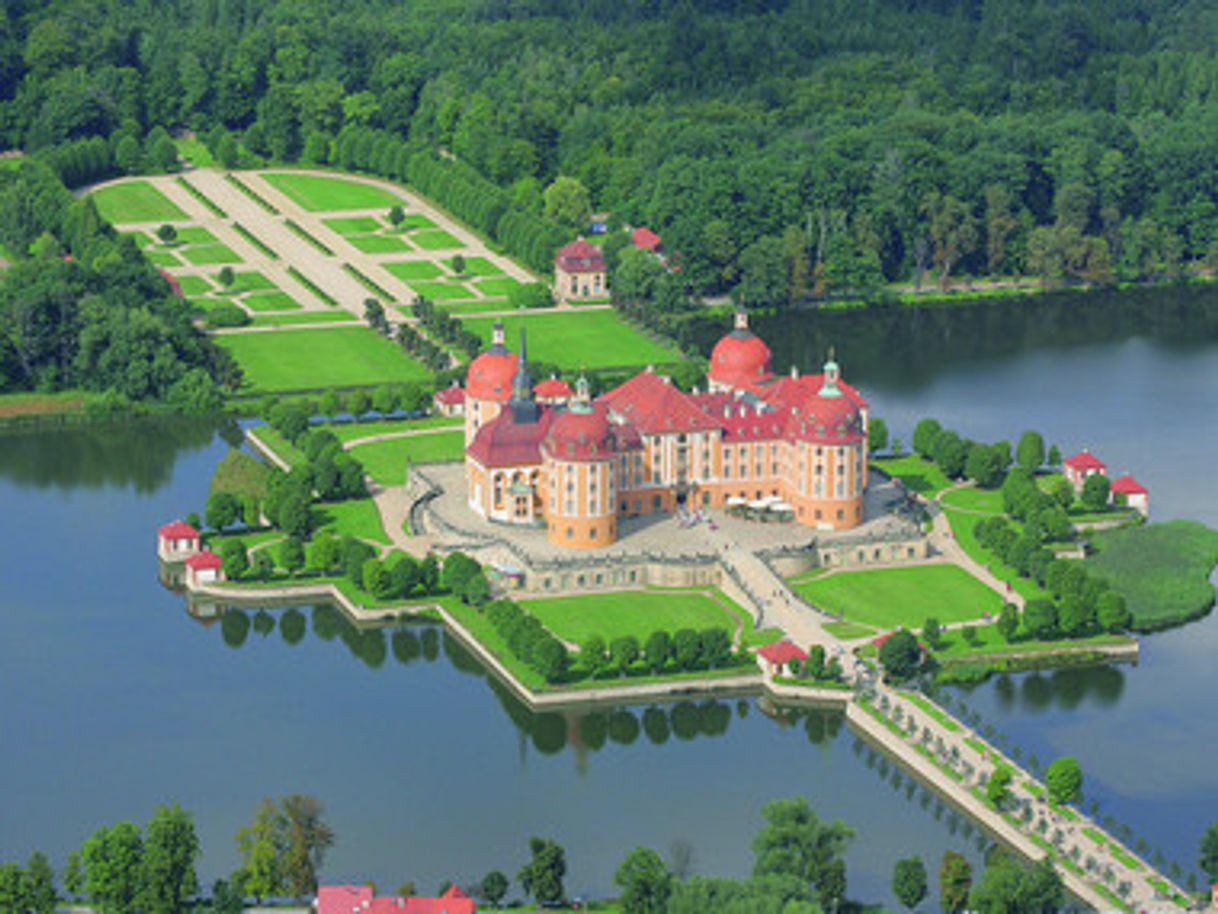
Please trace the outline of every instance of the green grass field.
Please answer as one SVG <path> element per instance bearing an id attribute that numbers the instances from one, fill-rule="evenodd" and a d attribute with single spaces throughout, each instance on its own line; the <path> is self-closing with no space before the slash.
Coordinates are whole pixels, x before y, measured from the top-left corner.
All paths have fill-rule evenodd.
<path id="1" fill-rule="evenodd" d="M 180 258 L 170 251 L 163 249 L 152 249 L 144 252 L 144 256 L 155 265 L 160 267 L 175 266 L 182 266 Z"/>
<path id="2" fill-rule="evenodd" d="M 241 496 L 248 496 L 260 499 L 265 497 L 270 474 L 267 464 L 247 452 L 231 448 L 217 465 L 213 473 L 208 493 L 227 492 Z"/>
<path id="3" fill-rule="evenodd" d="M 974 532 L 978 522 L 985 519 L 977 515 L 945 507 L 944 513 L 949 522 L 955 539 L 968 555 L 976 561 L 987 568 L 999 579 L 1005 582 L 1027 599 L 1045 598 L 1047 594 L 1033 579 L 1021 577 L 1015 569 L 1001 562 L 979 543 Z M 1016 528 L 1020 530 L 1020 525 L 1015 523 Z"/>
<path id="4" fill-rule="evenodd" d="M 368 474 L 381 485 L 404 485 L 407 460 L 417 463 L 451 462 L 462 460 L 464 453 L 464 430 L 457 430 L 393 439 L 361 445 L 351 449 L 350 453 L 363 463 Z"/>
<path id="5" fill-rule="evenodd" d="M 270 392 L 374 384 L 387 382 L 424 380 L 430 376 L 424 366 L 403 354 L 400 349 L 371 330 L 363 327 L 225 335 L 216 338 L 217 342 L 235 357 L 245 372 L 244 392 Z"/>
<path id="6" fill-rule="evenodd" d="M 184 295 L 191 296 L 203 294 L 212 291 L 213 287 L 207 279 L 198 275 L 186 275 L 176 277 Z"/>
<path id="7" fill-rule="evenodd" d="M 153 238 L 144 232 L 138 230 L 121 233 L 126 236 L 132 238 L 138 247 L 143 248 L 159 242 L 154 242 Z"/>
<path id="8" fill-rule="evenodd" d="M 799 593 L 827 612 L 843 614 L 846 620 L 887 628 L 903 625 L 910 628 L 920 628 L 928 617 L 934 617 L 942 624 L 979 619 L 986 612 L 996 614 L 1002 607 L 1002 598 L 961 569 L 952 565 L 928 565 L 906 568 L 890 568 L 841 572 L 794 585 Z"/>
<path id="9" fill-rule="evenodd" d="M 321 219 L 322 223 L 335 232 L 341 235 L 358 235 L 376 232 L 385 226 L 376 218 L 369 216 L 356 216 L 354 217 L 336 217 Z"/>
<path id="10" fill-rule="evenodd" d="M 951 484 L 935 464 L 916 455 L 911 454 L 897 458 L 870 458 L 870 466 L 881 470 L 891 476 L 901 479 L 905 486 L 911 490 L 927 497 L 932 497 Z"/>
<path id="11" fill-rule="evenodd" d="M 438 309 L 455 316 L 474 315 L 500 311 L 513 310 L 511 304 L 505 299 L 472 299 L 463 301 L 437 303 Z"/>
<path id="12" fill-rule="evenodd" d="M 933 651 L 937 657 L 957 659 L 980 655 L 1026 652 L 1050 652 L 1057 650 L 1081 647 L 1100 647 L 1129 643 L 1132 639 L 1123 635 L 1103 634 L 1085 638 L 1057 640 L 1053 641 L 1023 640 L 1017 639 L 1009 643 L 1003 639 L 995 624 L 980 624 L 972 627 L 975 634 L 975 641 L 967 640 L 960 629 L 943 632 L 939 645 Z"/>
<path id="13" fill-rule="evenodd" d="M 187 220 L 189 216 L 168 199 L 148 181 L 138 180 L 108 186 L 95 191 L 92 196 L 101 216 L 111 223 L 160 222 Z"/>
<path id="14" fill-rule="evenodd" d="M 403 281 L 424 280 L 434 279 L 444 275 L 443 270 L 435 264 L 429 261 L 402 261 L 380 264 L 385 269 Z"/>
<path id="15" fill-rule="evenodd" d="M 391 541 L 385 532 L 376 506 L 371 497 L 340 502 L 316 504 L 313 509 L 318 532 L 325 531 L 341 537 L 346 535 L 381 544 L 390 545 Z"/>
<path id="16" fill-rule="evenodd" d="M 437 227 L 435 222 L 425 215 L 416 213 L 407 213 L 400 227 L 401 230 L 405 230 L 428 229 Z"/>
<path id="17" fill-rule="evenodd" d="M 214 159 L 204 142 L 198 139 L 191 139 L 180 137 L 173 140 L 175 146 L 180 156 L 199 167 L 210 167 L 216 164 Z"/>
<path id="18" fill-rule="evenodd" d="M 177 243 L 190 244 L 216 243 L 219 240 L 207 228 L 200 226 L 185 226 L 177 229 L 176 234 Z"/>
<path id="19" fill-rule="evenodd" d="M 182 256 L 188 261 L 196 265 L 229 264 L 242 262 L 241 256 L 225 245 L 217 243 L 188 246 L 182 252 Z"/>
<path id="20" fill-rule="evenodd" d="M 302 306 L 286 293 L 277 290 L 266 292 L 259 292 L 246 295 L 241 301 L 248 309 L 255 311 L 280 311 L 299 310 Z"/>
<path id="21" fill-rule="evenodd" d="M 411 250 L 411 246 L 396 235 L 385 235 L 369 234 L 367 235 L 354 235 L 346 236 L 348 242 L 361 252 L 372 254 L 399 253 Z"/>
<path id="22" fill-rule="evenodd" d="M 237 293 L 251 291 L 275 290 L 277 288 L 272 281 L 257 271 L 243 271 L 235 273 L 233 285 L 226 290 L 227 293 Z M 219 285 L 219 273 L 211 275 Z"/>
<path id="23" fill-rule="evenodd" d="M 505 296 L 510 295 L 512 291 L 521 285 L 519 281 L 510 277 L 501 277 L 477 281 L 473 285 L 486 296 Z"/>
<path id="24" fill-rule="evenodd" d="M 608 640 L 632 634 L 642 642 L 654 631 L 663 630 L 672 633 L 683 628 L 701 629 L 713 627 L 723 628 L 733 635 L 743 620 L 727 610 L 705 591 L 645 591 L 641 590 L 524 600 L 520 603 L 560 639 L 581 643 L 595 633 Z"/>
<path id="25" fill-rule="evenodd" d="M 973 511 L 991 514 L 1004 514 L 1001 490 L 997 489 L 983 489 L 971 486 L 952 490 L 943 495 L 941 500 L 942 504 Z"/>
<path id="26" fill-rule="evenodd" d="M 425 229 L 414 232 L 410 237 L 412 242 L 420 248 L 431 251 L 463 248 L 465 245 L 454 236 L 442 229 Z"/>
<path id="27" fill-rule="evenodd" d="M 339 211 L 390 207 L 401 202 L 396 196 L 384 189 L 358 181 L 335 177 L 286 172 L 282 173 L 262 173 L 261 177 L 306 210 L 313 211 Z"/>
<path id="28" fill-rule="evenodd" d="M 877 630 L 873 627 L 851 622 L 833 622 L 825 622 L 822 627 L 830 634 L 842 640 L 848 641 L 877 634 Z"/>
<path id="29" fill-rule="evenodd" d="M 349 322 L 353 324 L 360 322 L 348 312 L 326 311 L 313 310 L 307 311 L 254 314 L 250 326 L 282 326 L 300 324 Z"/>
<path id="30" fill-rule="evenodd" d="M 338 439 L 344 443 L 366 437 L 403 431 L 439 428 L 462 428 L 465 420 L 460 416 L 452 417 L 436 415 L 418 419 L 401 419 L 352 422 L 338 422 L 324 426 L 327 430 L 333 432 Z"/>
<path id="31" fill-rule="evenodd" d="M 547 362 L 566 368 L 595 368 L 639 366 L 677 361 L 682 357 L 677 347 L 663 345 L 628 324 L 613 311 L 569 313 L 529 313 L 504 318 L 506 339 L 518 341 L 520 327 L 524 326 L 528 332 L 529 356 L 536 361 Z M 464 321 L 467 327 L 481 336 L 489 344 L 494 318 L 472 318 Z"/>
<path id="32" fill-rule="evenodd" d="M 268 425 L 261 425 L 251 431 L 263 444 L 283 460 L 293 466 L 303 464 L 306 460 L 304 453 L 294 445 L 289 442 L 276 430 Z"/>
<path id="33" fill-rule="evenodd" d="M 458 283 L 451 282 L 415 280 L 408 283 L 409 287 L 417 294 L 437 302 L 468 299 L 472 297 L 470 290 Z"/>
<path id="34" fill-rule="evenodd" d="M 1124 595 L 1136 628 L 1151 629 L 1176 624 L 1204 613 L 1214 602 L 1214 588 L 1209 579 L 1218 558 L 1218 532 L 1194 521 L 1174 520 L 1165 522 L 1098 532 L 1090 536 L 1097 553 L 1086 560 L 1087 566 Z"/>
<path id="35" fill-rule="evenodd" d="M 465 257 L 465 266 L 464 275 L 482 277 L 489 277 L 502 275 L 504 271 L 488 259 L 480 256 Z M 446 258 L 443 263 L 456 274 L 452 258 Z"/>

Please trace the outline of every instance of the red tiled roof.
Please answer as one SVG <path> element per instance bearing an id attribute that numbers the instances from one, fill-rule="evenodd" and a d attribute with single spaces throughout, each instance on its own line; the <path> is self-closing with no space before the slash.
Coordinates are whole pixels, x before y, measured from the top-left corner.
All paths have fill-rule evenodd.
<path id="1" fill-rule="evenodd" d="M 186 559 L 185 564 L 190 569 L 195 570 L 218 569 L 222 567 L 222 561 L 220 557 L 210 550 L 204 549 L 204 550 Z"/>
<path id="2" fill-rule="evenodd" d="M 477 399 L 505 401 L 511 396 L 513 378 L 516 372 L 518 355 L 499 346 L 482 353 L 472 360 L 467 371 L 466 390 L 468 397 Z"/>
<path id="3" fill-rule="evenodd" d="M 397 896 L 373 897 L 372 888 L 365 886 L 340 885 L 336 886 L 319 886 L 317 898 L 317 914 L 473 914 L 476 910 L 475 902 L 457 886 L 451 886 L 441 897 Z"/>
<path id="4" fill-rule="evenodd" d="M 568 383 L 558 378 L 548 378 L 536 384 L 533 389 L 535 396 L 541 398 L 557 398 L 573 396 L 574 392 Z"/>
<path id="5" fill-rule="evenodd" d="M 651 371 L 644 371 L 598 398 L 597 402 L 606 405 L 609 409 L 637 427 L 641 433 L 675 433 L 718 428 L 719 423 L 700 409 L 693 399 L 670 382 Z"/>
<path id="6" fill-rule="evenodd" d="M 1113 481 L 1110 486 L 1111 493 L 1130 495 L 1135 494 L 1148 494 L 1148 490 L 1143 485 L 1138 482 L 1129 474 L 1125 474 Z"/>
<path id="7" fill-rule="evenodd" d="M 649 228 L 640 226 L 632 232 L 632 242 L 636 247 L 644 250 L 653 251 L 657 249 L 661 243 L 661 237 Z"/>
<path id="8" fill-rule="evenodd" d="M 518 466 L 541 463 L 540 446 L 554 418 L 554 411 L 542 405 L 538 422 L 532 423 L 516 424 L 510 406 L 505 406 L 498 416 L 478 430 L 474 440 L 467 448 L 467 453 L 474 458 L 484 467 Z"/>
<path id="9" fill-rule="evenodd" d="M 733 330 L 720 339 L 712 351 L 708 376 L 716 382 L 735 387 L 759 383 L 771 377 L 771 351 L 764 341 L 749 330 Z"/>
<path id="10" fill-rule="evenodd" d="M 434 400 L 450 405 L 463 403 L 465 399 L 465 392 L 461 387 L 455 385 L 437 390 L 434 396 Z"/>
<path id="11" fill-rule="evenodd" d="M 590 412 L 579 412 L 568 410 L 557 415 L 544 442 L 545 451 L 557 460 L 595 461 L 611 459 L 614 454 L 614 441 L 605 405 L 597 403 Z"/>
<path id="12" fill-rule="evenodd" d="M 601 272 L 606 269 L 603 256 L 600 250 L 581 238 L 562 247 L 556 256 L 555 262 L 557 267 L 567 272 L 577 273 L 584 272 Z"/>
<path id="13" fill-rule="evenodd" d="M 200 536 L 199 532 L 192 526 L 179 519 L 162 526 L 158 529 L 159 536 L 166 539 L 196 539 Z"/>
<path id="14" fill-rule="evenodd" d="M 789 640 L 785 639 L 765 645 L 758 649 L 757 653 L 766 660 L 775 664 L 786 664 L 794 660 L 803 661 L 807 659 L 807 653 Z"/>
<path id="15" fill-rule="evenodd" d="M 1092 469 L 1099 470 L 1106 469 L 1106 464 L 1093 455 L 1089 451 L 1085 450 L 1068 458 L 1064 461 L 1065 465 L 1078 470 Z"/>

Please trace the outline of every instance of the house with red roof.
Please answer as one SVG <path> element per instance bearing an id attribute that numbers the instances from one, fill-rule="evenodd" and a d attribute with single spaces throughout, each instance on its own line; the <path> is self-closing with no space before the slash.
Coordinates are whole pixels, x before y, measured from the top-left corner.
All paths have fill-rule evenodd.
<path id="1" fill-rule="evenodd" d="M 601 250 L 580 237 L 559 250 L 555 259 L 555 290 L 560 301 L 576 301 L 604 297 L 607 293 L 606 266 Z"/>
<path id="2" fill-rule="evenodd" d="M 225 580 L 221 558 L 215 553 L 208 549 L 203 550 L 187 558 L 185 562 L 185 583 L 188 589 L 192 589 L 198 586 L 218 582 Z"/>
<path id="3" fill-rule="evenodd" d="M 201 545 L 201 537 L 199 531 L 179 518 L 158 528 L 157 545 L 157 555 L 164 562 L 181 562 L 200 551 Z"/>
<path id="4" fill-rule="evenodd" d="M 466 399 L 465 392 L 455 380 L 449 387 L 438 389 L 433 396 L 433 408 L 436 413 L 445 416 L 464 416 Z"/>
<path id="5" fill-rule="evenodd" d="M 1087 478 L 1093 475 L 1107 475 L 1107 467 L 1105 463 L 1085 449 L 1080 452 L 1066 459 L 1063 463 L 1063 472 L 1065 477 L 1077 490 L 1081 490 Z"/>
<path id="6" fill-rule="evenodd" d="M 656 233 L 643 225 L 634 229 L 631 235 L 632 244 L 638 249 L 654 253 L 658 252 L 661 246 L 661 237 Z"/>
<path id="7" fill-rule="evenodd" d="M 782 517 L 818 529 L 846 529 L 861 525 L 868 474 L 866 459 L 868 404 L 859 391 L 843 380 L 840 366 L 830 357 L 820 373 L 774 377 L 769 346 L 749 329 L 747 315 L 740 313 L 732 330 L 714 346 L 705 392 L 686 392 L 650 367 L 594 399 L 582 379 L 574 391 L 555 378 L 534 386 L 528 375 L 523 333 L 519 359 L 507 350 L 498 327 L 491 347 L 471 362 L 466 383 L 466 479 L 469 508 L 490 521 L 544 527 L 552 543 L 575 548 L 596 548 L 617 539 L 619 519 L 676 511 L 679 506 L 708 509 L 758 501 L 782 506 Z"/>
<path id="8" fill-rule="evenodd" d="M 1127 506 L 1135 509 L 1145 516 L 1149 515 L 1149 490 L 1129 474 L 1123 474 L 1112 482 L 1110 486 L 1110 497 L 1114 504 Z"/>
<path id="9" fill-rule="evenodd" d="M 364 885 L 335 885 L 331 886 L 319 886 L 315 906 L 317 914 L 473 914 L 477 911 L 475 902 L 457 885 L 450 886 L 440 897 L 404 896 L 375 896 L 372 887 Z"/>
<path id="10" fill-rule="evenodd" d="M 756 652 L 759 664 L 763 671 L 773 676 L 781 675 L 784 669 L 792 673 L 797 673 L 796 664 L 801 665 L 807 660 L 808 654 L 788 639 L 784 639 L 759 647 Z"/>

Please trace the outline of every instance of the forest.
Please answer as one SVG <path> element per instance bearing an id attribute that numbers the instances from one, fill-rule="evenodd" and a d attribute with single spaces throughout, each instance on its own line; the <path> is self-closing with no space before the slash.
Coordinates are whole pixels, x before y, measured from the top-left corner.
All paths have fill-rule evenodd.
<path id="1" fill-rule="evenodd" d="M 42 158 L 70 187 L 112 174 L 162 169 L 173 162 L 166 133 L 196 132 L 224 165 L 298 161 L 364 170 L 411 182 L 536 268 L 546 267 L 555 247 L 603 213 L 612 225 L 647 225 L 661 234 L 668 260 L 662 269 L 611 243 L 616 299 L 637 311 L 676 311 L 688 296 L 731 293 L 744 305 L 779 306 L 802 298 L 874 292 L 887 284 L 1024 276 L 1055 283 L 1166 280 L 1218 265 L 1218 10 L 1202 0 L 551 0 L 369 0 L 355 5 L 303 0 L 2 0 L 0 24 L 0 144 Z"/>

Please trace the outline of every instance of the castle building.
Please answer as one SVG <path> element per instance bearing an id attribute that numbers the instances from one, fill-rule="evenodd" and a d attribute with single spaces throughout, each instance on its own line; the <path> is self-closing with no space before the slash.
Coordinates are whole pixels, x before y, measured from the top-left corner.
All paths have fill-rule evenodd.
<path id="1" fill-rule="evenodd" d="M 527 371 L 526 342 L 522 331 L 519 359 L 504 347 L 502 327 L 496 328 L 491 347 L 470 363 L 466 392 L 466 476 L 469 506 L 489 521 L 544 526 L 552 543 L 575 548 L 596 548 L 616 541 L 620 518 L 675 511 L 678 506 L 713 508 L 760 501 L 783 502 L 797 522 L 819 529 L 848 529 L 863 522 L 863 496 L 867 483 L 866 448 L 869 406 L 861 394 L 842 379 L 839 366 L 830 358 L 820 374 L 773 376 L 769 346 L 749 330 L 747 316 L 741 311 L 732 330 L 713 349 L 706 393 L 685 393 L 650 368 L 594 399 L 581 378 L 574 395 L 553 403 L 539 403 Z"/>
<path id="2" fill-rule="evenodd" d="M 560 301 L 573 301 L 604 297 L 607 293 L 606 274 L 606 265 L 601 251 L 581 237 L 559 249 L 555 259 L 555 290 Z"/>

